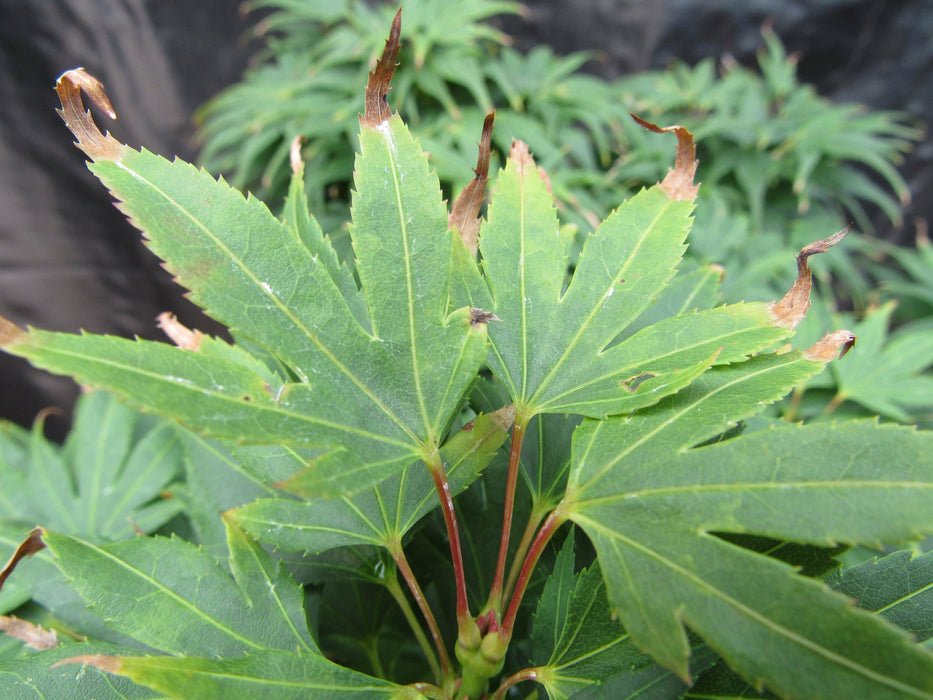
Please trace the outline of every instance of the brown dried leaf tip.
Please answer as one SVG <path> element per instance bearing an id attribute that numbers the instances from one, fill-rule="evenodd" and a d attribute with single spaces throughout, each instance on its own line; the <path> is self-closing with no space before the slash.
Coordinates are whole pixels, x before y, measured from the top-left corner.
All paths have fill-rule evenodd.
<path id="1" fill-rule="evenodd" d="M 365 109 L 364 114 L 361 118 L 361 125 L 375 127 L 389 119 L 393 115 L 387 99 L 391 81 L 397 66 L 397 59 L 400 47 L 401 9 L 395 15 L 383 53 L 373 70 L 370 72 L 365 93 Z"/>
<path id="2" fill-rule="evenodd" d="M 812 285 L 812 273 L 808 265 L 808 258 L 812 255 L 826 252 L 841 241 L 851 230 L 851 224 L 844 229 L 835 233 L 828 238 L 819 240 L 804 247 L 797 256 L 798 276 L 790 291 L 781 300 L 770 303 L 768 308 L 773 318 L 773 325 L 793 329 L 800 323 L 809 307 L 810 303 L 810 292 Z"/>
<path id="3" fill-rule="evenodd" d="M 301 145 L 306 139 L 301 135 L 294 137 L 291 143 L 289 157 L 291 172 L 296 175 L 303 165 L 301 154 Z"/>
<path id="4" fill-rule="evenodd" d="M 856 336 L 850 331 L 844 329 L 828 333 L 819 341 L 812 346 L 804 353 L 804 357 L 809 360 L 816 361 L 829 362 L 837 357 L 841 359 L 855 344 L 856 340 Z"/>
<path id="5" fill-rule="evenodd" d="M 665 133 L 672 132 L 676 133 L 678 140 L 678 146 L 674 168 L 670 170 L 664 179 L 660 184 L 661 188 L 667 192 L 671 199 L 693 201 L 696 197 L 700 186 L 694 183 L 698 163 L 693 136 L 686 128 L 676 125 L 665 127 L 660 127 L 631 113 L 632 118 L 641 126 L 655 133 Z"/>
<path id="6" fill-rule="evenodd" d="M 0 315 L 0 346 L 6 347 L 14 343 L 25 335 L 26 331 L 4 317 Z"/>
<path id="7" fill-rule="evenodd" d="M 82 89 L 92 101 L 112 119 L 118 118 L 100 81 L 86 72 L 82 67 L 65 72 L 58 78 L 55 89 L 63 107 L 57 111 L 77 140 L 77 145 L 91 160 L 117 160 L 126 147 L 107 133 L 103 133 L 94 122 L 89 110 L 85 109 L 81 96 Z"/>
<path id="8" fill-rule="evenodd" d="M 56 668 L 68 664 L 79 664 L 93 666 L 103 671 L 113 673 L 119 673 L 121 669 L 121 659 L 117 657 L 108 656 L 100 654 L 90 654 L 68 658 L 51 665 L 50 668 Z"/>
<path id="9" fill-rule="evenodd" d="M 180 322 L 174 314 L 166 311 L 158 315 L 157 320 L 158 327 L 172 340 L 174 344 L 180 348 L 194 351 L 198 351 L 205 335 L 200 331 L 189 329 Z"/>
<path id="10" fill-rule="evenodd" d="M 475 259 L 478 251 L 478 236 L 481 220 L 479 214 L 486 192 L 491 153 L 491 139 L 494 122 L 495 112 L 491 112 L 485 118 L 482 131 L 476 168 L 474 169 L 475 177 L 463 190 L 452 207 L 448 221 L 449 228 L 457 230 L 461 239 Z"/>
<path id="11" fill-rule="evenodd" d="M 0 616 L 0 629 L 10 636 L 23 642 L 26 646 L 39 651 L 52 649 L 58 646 L 57 633 L 53 630 L 47 630 L 38 625 L 10 616 Z"/>
<path id="12" fill-rule="evenodd" d="M 2 570 L 0 570 L 0 591 L 6 580 L 20 561 L 33 554 L 44 549 L 46 546 L 41 537 L 42 533 L 41 528 L 35 528 L 29 533 L 27 537 L 18 547 Z"/>

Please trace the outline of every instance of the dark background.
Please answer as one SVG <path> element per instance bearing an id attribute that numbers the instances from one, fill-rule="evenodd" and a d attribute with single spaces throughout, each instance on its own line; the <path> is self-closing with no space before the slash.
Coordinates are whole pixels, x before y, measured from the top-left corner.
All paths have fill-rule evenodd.
<path id="1" fill-rule="evenodd" d="M 110 126 L 118 140 L 168 156 L 194 157 L 192 114 L 207 98 L 238 79 L 258 45 L 243 38 L 257 18 L 241 16 L 239 0 L 0 0 L 0 313 L 17 323 L 54 330 L 90 332 L 163 339 L 153 323 L 158 312 L 171 309 L 185 324 L 208 330 L 215 328 L 189 304 L 112 204 L 107 193 L 85 168 L 84 160 L 55 112 L 54 80 L 65 70 L 82 65 L 103 81 L 120 118 Z M 663 68 L 676 58 L 692 64 L 705 57 L 730 54 L 740 63 L 754 67 L 764 21 L 770 21 L 789 52 L 799 52 L 799 75 L 832 100 L 861 102 L 873 109 L 903 109 L 923 121 L 933 108 L 933 7 L 931 0 L 526 0 L 526 17 L 504 17 L 500 23 L 522 49 L 547 42 L 560 53 L 594 49 L 601 57 L 586 68 L 609 78 L 647 68 Z M 49 433 L 61 438 L 77 388 L 71 381 L 33 370 L 23 361 L 0 353 L 0 416 L 27 425 L 45 407 L 64 409 L 49 419 Z M 933 142 L 928 138 L 909 155 L 902 169 L 913 194 L 902 229 L 894 230 L 879 217 L 879 235 L 900 243 L 911 243 L 918 221 L 928 221 L 933 210 Z"/>

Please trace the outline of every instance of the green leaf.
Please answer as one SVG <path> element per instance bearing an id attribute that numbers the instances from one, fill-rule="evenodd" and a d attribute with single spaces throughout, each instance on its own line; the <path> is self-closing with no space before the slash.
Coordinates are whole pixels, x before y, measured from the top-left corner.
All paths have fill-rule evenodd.
<path id="1" fill-rule="evenodd" d="M 93 639 L 149 651 L 149 647 L 141 644 L 109 627 L 104 619 L 89 609 L 79 595 L 65 578 L 48 551 L 43 550 L 18 563 L 15 571 L 4 584 L 0 601 L 28 598 L 46 610 L 55 619 L 57 628 Z M 28 534 L 33 524 L 0 522 L 0 559 L 7 561 Z M 7 598 L 8 588 L 11 598 Z"/>
<path id="2" fill-rule="evenodd" d="M 16 520 L 26 520 L 67 531 L 111 539 L 131 537 L 139 530 L 153 531 L 179 512 L 179 504 L 163 497 L 163 493 L 178 471 L 182 453 L 172 423 L 145 419 L 106 393 L 98 392 L 82 396 L 76 404 L 74 426 L 63 449 L 44 439 L 42 421 L 37 422 L 29 439 L 28 452 L 21 450 L 15 464 L 5 460 L 0 465 L 0 482 L 4 494 L 0 499 L 0 516 Z M 0 436 L 0 441 L 7 442 L 6 436 Z"/>
<path id="3" fill-rule="evenodd" d="M 144 538 L 99 546 L 78 538 L 45 531 L 43 538 L 55 558 L 55 562 L 92 609 L 104 616 L 112 627 L 160 651 L 188 655 L 233 656 L 265 649 L 314 649 L 304 620 L 300 587 L 256 545 L 248 542 L 231 527 L 231 565 L 236 583 L 208 553 L 180 539 Z"/>
<path id="4" fill-rule="evenodd" d="M 919 643 L 933 637 L 933 551 L 916 557 L 910 551 L 898 551 L 881 558 L 873 559 L 846 570 L 833 572 L 825 580 L 832 588 L 853 598 L 859 607 L 880 614 L 891 622 L 912 633 Z"/>
<path id="5" fill-rule="evenodd" d="M 348 498 L 299 500 L 284 498 L 265 498 L 235 510 L 229 516 L 247 531 L 269 544 L 286 551 L 316 553 L 345 545 L 365 545 L 388 546 L 400 543 L 404 535 L 425 515 L 438 506 L 435 486 L 426 466 L 419 461 L 369 491 Z M 511 413 L 507 410 L 477 417 L 469 428 L 459 431 L 440 450 L 452 495 L 461 492 L 478 477 L 507 437 Z"/>
<path id="6" fill-rule="evenodd" d="M 302 700 L 312 697 L 359 700 L 414 700 L 423 696 L 411 688 L 405 688 L 346 669 L 316 654 L 275 651 L 266 651 L 236 658 L 159 657 L 93 657 L 88 660 L 154 689 L 168 697 L 183 700 L 254 700 L 261 697 Z"/>
<path id="7" fill-rule="evenodd" d="M 835 401 L 852 400 L 883 416 L 902 422 L 911 422 L 910 409 L 933 406 L 933 377 L 922 372 L 933 364 L 933 335 L 925 331 L 910 332 L 888 339 L 887 330 L 895 304 L 889 303 L 877 310 L 856 326 L 852 331 L 858 338 L 857 349 L 842 362 L 832 364 L 832 371 L 838 386 Z"/>
<path id="8" fill-rule="evenodd" d="M 12 700 L 67 698 L 71 700 L 141 700 L 161 697 L 158 693 L 132 682 L 126 678 L 115 678 L 91 666 L 70 664 L 54 665 L 77 656 L 95 654 L 133 653 L 131 650 L 98 642 L 70 644 L 15 660 L 0 663 L 0 696 Z"/>
<path id="9" fill-rule="evenodd" d="M 816 582 L 797 576 L 789 566 L 740 548 L 709 534 L 713 532 L 760 535 L 815 544 L 898 541 L 932 529 L 933 435 L 900 428 L 858 423 L 765 430 L 692 449 L 779 397 L 823 364 L 792 354 L 758 357 L 741 364 L 713 369 L 681 393 L 628 418 L 584 422 L 574 436 L 572 470 L 566 500 L 557 508 L 586 530 L 597 549 L 613 609 L 635 641 L 661 663 L 686 678 L 688 647 L 682 624 L 688 624 L 750 682 L 762 682 L 777 693 L 798 697 L 930 697 L 933 693 L 933 657 L 910 644 L 905 635 L 854 608 Z"/>
<path id="10" fill-rule="evenodd" d="M 688 198 L 673 198 L 662 185 L 641 192 L 616 210 L 587 240 L 568 287 L 564 288 L 568 263 L 547 186 L 526 149 L 517 144 L 496 183 L 480 240 L 484 288 L 463 259 L 457 261 L 458 284 L 470 295 L 470 304 L 492 309 L 503 322 L 490 324 L 490 366 L 508 388 L 520 415 L 529 416 L 539 412 L 571 412 L 601 418 L 651 404 L 690 383 L 718 353 L 719 363 L 740 360 L 788 335 L 785 329 L 776 328 L 765 304 L 746 304 L 679 316 L 645 328 L 613 347 L 613 341 L 645 312 L 673 276 L 684 249 L 682 243 L 689 228 L 692 205 Z"/>
<path id="11" fill-rule="evenodd" d="M 448 312 L 452 239 L 437 178 L 429 171 L 426 157 L 397 115 L 373 125 L 364 120 L 356 166 L 351 233 L 368 314 L 361 320 L 358 296 L 308 219 L 294 214 L 296 228 L 280 223 L 263 204 L 181 161 L 170 162 L 145 151 L 134 151 L 101 134 L 83 111 L 75 83 L 88 77 L 79 72 L 64 75 L 59 84 L 66 121 L 79 137 L 79 144 L 95 161 L 90 167 L 119 200 L 121 207 L 194 300 L 233 331 L 259 345 L 282 362 L 299 381 L 282 386 L 270 385 L 267 376 L 242 362 L 154 344 L 20 331 L 3 321 L 4 348 L 53 371 L 78 375 L 86 384 L 108 386 L 135 403 L 176 418 L 197 431 L 244 442 L 323 446 L 330 450 L 291 484 L 297 490 L 331 495 L 365 489 L 422 457 L 431 458 L 444 438 L 486 354 L 485 325 L 473 322 L 469 308 Z"/>
<path id="12" fill-rule="evenodd" d="M 536 679 L 544 685 L 551 700 L 567 698 L 584 689 L 623 672 L 634 677 L 640 669 L 654 665 L 650 658 L 635 647 L 620 623 L 612 618 L 601 573 L 597 563 L 575 576 L 574 571 L 573 537 L 568 537 L 559 554 L 552 575 L 548 577 L 538 603 L 532 634 L 535 660 L 545 661 L 536 668 Z M 671 675 L 664 669 L 658 669 L 661 675 Z M 682 690 L 684 684 L 678 679 L 677 683 Z"/>
<path id="13" fill-rule="evenodd" d="M 572 696 L 576 700 L 599 700 L 603 698 L 611 698 L 621 700 L 673 700 L 692 696 L 682 694 L 689 687 L 684 681 L 671 671 L 660 666 L 654 665 L 637 670 L 625 672 L 603 679 L 599 682 L 591 685 Z M 701 672 L 713 664 L 717 658 L 714 652 L 703 646 L 693 650 L 691 658 L 691 667 L 694 672 Z"/>

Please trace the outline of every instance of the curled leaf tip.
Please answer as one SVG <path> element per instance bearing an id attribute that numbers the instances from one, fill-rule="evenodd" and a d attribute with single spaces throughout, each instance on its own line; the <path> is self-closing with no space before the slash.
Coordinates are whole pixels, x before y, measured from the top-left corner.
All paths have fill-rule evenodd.
<path id="1" fill-rule="evenodd" d="M 196 351 L 199 349 L 204 337 L 203 333 L 197 330 L 193 330 L 188 328 L 181 323 L 174 314 L 166 311 L 157 316 L 157 325 L 179 348 Z"/>
<path id="2" fill-rule="evenodd" d="M 494 123 L 495 111 L 486 115 L 483 126 L 474 178 L 463 190 L 453 205 L 448 220 L 448 228 L 455 229 L 473 257 L 477 257 L 480 222 L 479 213 L 485 196 L 491 152 L 491 137 Z"/>
<path id="3" fill-rule="evenodd" d="M 812 285 L 812 273 L 808 264 L 808 258 L 812 255 L 826 252 L 841 241 L 851 231 L 851 224 L 845 228 L 824 239 L 816 241 L 804 247 L 797 256 L 798 276 L 791 289 L 781 300 L 773 302 L 768 307 L 773 319 L 773 325 L 791 329 L 795 328 L 803 318 L 810 305 L 810 292 Z"/>
<path id="4" fill-rule="evenodd" d="M 396 68 L 398 55 L 400 47 L 401 13 L 401 7 L 396 14 L 391 26 L 390 34 L 381 57 L 369 75 L 367 86 L 365 92 L 365 110 L 360 122 L 364 126 L 375 127 L 389 119 L 392 113 L 387 100 L 390 84 Z"/>
<path id="5" fill-rule="evenodd" d="M 54 668 L 69 664 L 79 664 L 93 666 L 101 670 L 112 673 L 119 673 L 121 668 L 121 661 L 119 657 L 108 656 L 101 654 L 88 654 L 68 658 L 54 664 L 49 668 Z"/>
<path id="6" fill-rule="evenodd" d="M 668 194 L 671 199 L 693 201 L 696 197 L 700 186 L 694 183 L 698 162 L 696 158 L 696 150 L 692 133 L 684 127 L 677 125 L 662 127 L 647 121 L 631 113 L 634 120 L 644 128 L 655 133 L 665 133 L 674 132 L 678 139 L 678 146 L 674 168 L 670 169 L 660 186 Z"/>
<path id="7" fill-rule="evenodd" d="M 291 169 L 293 174 L 297 173 L 303 166 L 303 162 L 301 156 L 301 146 L 305 139 L 304 137 L 299 135 L 292 140 L 290 147 L 290 155 L 289 160 Z"/>
<path id="8" fill-rule="evenodd" d="M 485 324 L 491 321 L 501 321 L 501 319 L 491 312 L 488 312 L 478 308 L 471 308 L 471 325 L 475 327 L 481 324 Z"/>
<path id="9" fill-rule="evenodd" d="M 844 329 L 828 333 L 820 340 L 808 349 L 804 354 L 806 359 L 814 361 L 828 362 L 838 357 L 840 360 L 855 344 L 856 340 L 856 336 L 850 331 Z"/>
<path id="10" fill-rule="evenodd" d="M 16 567 L 19 562 L 28 557 L 47 547 L 42 539 L 42 532 L 41 528 L 35 528 L 30 532 L 25 540 L 21 543 L 0 572 L 0 591 L 6 580 Z"/>
<path id="11" fill-rule="evenodd" d="M 77 140 L 77 146 L 91 159 L 117 160 L 126 147 L 107 133 L 102 132 L 93 121 L 90 111 L 85 109 L 81 95 L 82 89 L 92 102 L 113 119 L 118 118 L 100 81 L 82 68 L 77 68 L 65 72 L 58 78 L 55 89 L 63 107 L 57 111 Z"/>

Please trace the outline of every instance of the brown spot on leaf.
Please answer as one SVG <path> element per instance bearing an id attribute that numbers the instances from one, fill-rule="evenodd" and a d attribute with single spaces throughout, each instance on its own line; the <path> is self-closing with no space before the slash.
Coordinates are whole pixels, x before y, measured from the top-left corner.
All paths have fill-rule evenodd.
<path id="1" fill-rule="evenodd" d="M 674 125 L 666 127 L 660 127 L 631 113 L 634 120 L 643 127 L 655 133 L 662 133 L 675 132 L 678 139 L 678 146 L 674 168 L 670 170 L 660 185 L 667 193 L 671 199 L 693 201 L 696 197 L 700 186 L 694 183 L 698 162 L 696 158 L 695 144 L 692 133 L 682 126 Z"/>
<path id="2" fill-rule="evenodd" d="M 0 570 L 0 591 L 6 580 L 20 561 L 47 547 L 41 538 L 42 532 L 41 528 L 35 528 L 29 533 L 27 537 L 18 547 L 2 570 Z"/>
<path id="3" fill-rule="evenodd" d="M 479 214 L 485 195 L 488 178 L 491 150 L 491 138 L 495 112 L 491 112 L 486 116 L 483 126 L 474 178 L 463 190 L 455 202 L 450 213 L 448 222 L 449 228 L 457 230 L 461 239 L 475 259 L 478 249 L 478 233 L 481 221 Z"/>
<path id="4" fill-rule="evenodd" d="M 803 318 L 810 305 L 810 292 L 812 285 L 812 273 L 808 265 L 808 258 L 812 255 L 826 252 L 842 240 L 851 230 L 851 225 L 827 238 L 819 240 L 804 247 L 797 256 L 798 276 L 790 291 L 781 300 L 770 303 L 768 308 L 771 313 L 774 326 L 792 329 L 796 327 Z"/>
<path id="5" fill-rule="evenodd" d="M 157 320 L 158 327 L 180 348 L 195 351 L 199 350 L 201 342 L 203 341 L 204 335 L 201 331 L 189 329 L 178 321 L 177 317 L 173 314 L 166 311 L 158 315 Z"/>
<path id="6" fill-rule="evenodd" d="M 391 81 L 397 65 L 397 59 L 400 47 L 401 9 L 395 15 L 383 53 L 373 70 L 370 72 L 365 93 L 365 111 L 360 120 L 362 126 L 375 127 L 389 119 L 393 115 L 387 99 Z"/>
<path id="7" fill-rule="evenodd" d="M 52 649 L 58 646 L 57 633 L 53 630 L 47 630 L 30 622 L 10 616 L 0 616 L 0 629 L 10 636 L 23 642 L 26 646 L 39 651 Z"/>
<path id="8" fill-rule="evenodd" d="M 81 96 L 82 90 L 87 94 L 88 98 L 111 118 L 115 120 L 117 116 L 108 98 L 100 81 L 86 72 L 83 68 L 76 68 L 63 73 L 58 79 L 55 89 L 63 107 L 57 111 L 77 140 L 76 145 L 92 160 L 118 160 L 126 147 L 107 133 L 102 132 L 95 123 L 89 110 L 85 109 Z"/>
<path id="9" fill-rule="evenodd" d="M 0 346 L 5 346 L 13 344 L 26 335 L 26 331 L 4 317 L 0 316 Z"/>
<path id="10" fill-rule="evenodd" d="M 50 668 L 54 668 L 68 664 L 79 664 L 93 666 L 106 672 L 115 673 L 119 673 L 121 668 L 121 659 L 117 657 L 108 656 L 100 654 L 90 654 L 72 657 L 53 664 Z"/>
<path id="11" fill-rule="evenodd" d="M 844 329 L 828 333 L 820 340 L 812 346 L 804 353 L 804 357 L 809 360 L 827 362 L 831 361 L 837 357 L 841 359 L 855 344 L 856 340 L 856 336 L 850 331 Z"/>
<path id="12" fill-rule="evenodd" d="M 491 321 L 501 321 L 501 319 L 491 312 L 487 312 L 481 309 L 475 308 L 471 308 L 471 325 L 475 327 L 481 324 L 485 324 Z"/>

